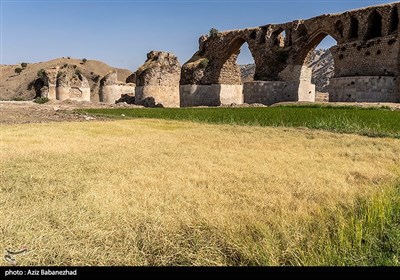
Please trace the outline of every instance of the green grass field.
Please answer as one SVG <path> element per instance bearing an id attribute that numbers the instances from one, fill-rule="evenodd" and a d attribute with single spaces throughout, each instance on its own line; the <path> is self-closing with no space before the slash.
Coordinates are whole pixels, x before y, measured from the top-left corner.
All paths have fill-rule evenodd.
<path id="1" fill-rule="evenodd" d="M 320 129 L 342 133 L 354 133 L 367 136 L 378 137 L 389 137 L 400 138 L 400 111 L 392 111 L 389 109 L 346 107 L 312 106 L 289 106 L 262 108 L 181 108 L 175 109 L 171 108 L 141 109 L 84 109 L 78 111 L 100 116 L 105 116 L 115 118 L 151 118 L 177 120 L 187 120 L 197 122 L 202 122 L 222 124 L 232 124 L 243 125 L 283 127 L 304 127 L 314 129 Z"/>

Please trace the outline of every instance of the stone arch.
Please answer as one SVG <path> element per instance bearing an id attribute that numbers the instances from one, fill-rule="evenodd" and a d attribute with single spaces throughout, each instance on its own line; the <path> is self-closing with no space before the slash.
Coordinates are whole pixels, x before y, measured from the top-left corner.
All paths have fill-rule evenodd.
<path id="1" fill-rule="evenodd" d="M 368 18 L 368 23 L 367 30 L 365 36 L 365 40 L 368 40 L 383 36 L 382 35 L 382 17 L 379 12 L 378 13 L 375 9 L 374 11 L 372 11 Z"/>
<path id="2" fill-rule="evenodd" d="M 248 44 L 250 52 L 255 62 L 253 51 L 251 50 L 249 42 L 241 36 L 237 36 L 239 37 L 234 38 L 228 46 L 227 50 L 221 59 L 221 63 L 218 68 L 217 74 L 218 78 L 218 84 L 242 84 L 241 78 L 240 69 L 237 63 L 237 59 L 240 53 L 242 46 L 246 43 Z"/>
<path id="3" fill-rule="evenodd" d="M 336 35 L 326 31 L 320 31 L 311 36 L 310 38 L 303 48 L 301 50 L 299 54 L 295 60 L 296 65 L 303 65 L 307 62 L 310 57 L 312 50 L 313 50 L 328 36 L 332 37 L 338 43 L 339 39 Z"/>
<path id="4" fill-rule="evenodd" d="M 287 30 L 281 27 L 282 28 L 280 28 L 272 33 L 272 37 L 273 43 L 274 45 L 282 48 L 287 47 L 292 45 L 292 42 L 289 30 Z"/>
<path id="5" fill-rule="evenodd" d="M 397 6 L 394 6 L 391 12 L 390 20 L 389 33 L 389 34 L 394 33 L 398 30 L 399 24 L 399 17 L 398 10 Z"/>
<path id="6" fill-rule="evenodd" d="M 358 38 L 359 30 L 359 21 L 356 17 L 352 16 L 350 18 L 350 26 L 348 39 L 356 39 Z"/>

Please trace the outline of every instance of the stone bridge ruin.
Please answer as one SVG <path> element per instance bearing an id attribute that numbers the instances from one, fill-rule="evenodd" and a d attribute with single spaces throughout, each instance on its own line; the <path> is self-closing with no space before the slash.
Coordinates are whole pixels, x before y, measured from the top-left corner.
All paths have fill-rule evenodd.
<path id="1" fill-rule="evenodd" d="M 122 95 L 134 99 L 135 104 L 153 107 L 217 106 L 224 104 L 262 103 L 266 105 L 287 101 L 315 101 L 315 85 L 311 83 L 312 71 L 307 65 L 310 56 L 315 48 L 325 37 L 330 36 L 336 40 L 337 44 L 330 48 L 334 62 L 334 75 L 329 84 L 329 102 L 400 102 L 400 81 L 399 77 L 400 61 L 399 30 L 400 2 L 370 7 L 337 14 L 322 15 L 306 20 L 296 20 L 288 23 L 263 25 L 259 27 L 213 33 L 209 36 L 201 36 L 199 40 L 199 50 L 181 67 L 176 56 L 171 53 L 156 51 L 149 52 L 145 63 L 124 82 L 117 81 L 117 72 L 111 72 L 101 79 L 99 97 L 100 102 L 115 103 Z M 44 71 L 41 80 L 41 95 L 54 99 L 91 100 L 91 95 L 88 80 L 69 66 L 64 69 L 58 67 Z M 256 64 L 254 81 L 242 83 L 240 69 L 236 62 L 241 48 L 246 42 Z"/>
<path id="2" fill-rule="evenodd" d="M 270 24 L 254 28 L 221 32 L 208 36 L 201 36 L 199 40 L 199 49 L 188 62 L 182 66 L 180 84 L 180 106 L 214 106 L 233 103 L 260 103 L 268 105 L 273 103 L 287 101 L 315 101 L 315 87 L 311 82 L 311 69 L 305 65 L 308 58 L 314 48 L 329 34 L 338 44 L 330 48 L 334 61 L 335 72 L 329 86 L 329 102 L 400 102 L 399 57 L 400 52 L 399 41 L 399 19 L 400 2 L 395 3 L 370 7 L 337 14 L 323 15 L 306 20 L 296 20 L 292 22 L 280 24 Z M 256 64 L 254 82 L 242 83 L 239 67 L 236 62 L 241 47 L 246 41 Z"/>

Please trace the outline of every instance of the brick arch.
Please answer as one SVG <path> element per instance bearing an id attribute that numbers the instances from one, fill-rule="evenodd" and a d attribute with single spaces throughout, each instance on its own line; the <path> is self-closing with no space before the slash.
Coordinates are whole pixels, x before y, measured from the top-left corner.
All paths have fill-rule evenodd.
<path id="1" fill-rule="evenodd" d="M 251 49 L 249 40 L 244 36 L 238 36 L 233 39 L 227 45 L 226 50 L 220 59 L 220 63 L 217 67 L 215 74 L 217 75 L 218 79 L 218 83 L 223 84 L 229 81 L 229 83 L 242 84 L 240 71 L 239 67 L 236 62 L 242 47 L 246 42 L 249 47 L 250 52 L 252 55 L 254 62 L 255 60 L 254 54 Z"/>
<path id="2" fill-rule="evenodd" d="M 359 21 L 357 17 L 356 16 L 351 16 L 350 19 L 350 21 L 348 35 L 348 39 L 350 40 L 354 40 L 359 38 Z"/>
<path id="3" fill-rule="evenodd" d="M 392 9 L 390 17 L 389 30 L 389 34 L 396 33 L 399 27 L 399 15 L 397 6 L 394 6 Z"/>
<path id="4" fill-rule="evenodd" d="M 364 39 L 367 40 L 373 39 L 382 36 L 383 18 L 381 14 L 376 10 L 373 10 L 370 14 L 368 18 L 367 24 L 367 28 Z"/>
<path id="5" fill-rule="evenodd" d="M 312 35 L 310 37 L 301 49 L 300 51 L 296 56 L 295 60 L 295 64 L 300 65 L 304 65 L 310 55 L 312 50 L 316 48 L 327 36 L 331 36 L 338 44 L 339 40 L 339 39 L 337 35 L 331 32 L 321 30 L 316 32 Z"/>

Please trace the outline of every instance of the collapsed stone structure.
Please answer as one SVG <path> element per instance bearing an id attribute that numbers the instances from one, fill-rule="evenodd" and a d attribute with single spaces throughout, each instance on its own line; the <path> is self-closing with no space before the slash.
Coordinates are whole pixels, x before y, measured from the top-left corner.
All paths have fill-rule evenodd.
<path id="1" fill-rule="evenodd" d="M 103 102 L 113 104 L 122 97 L 121 96 L 126 94 L 131 96 L 135 96 L 135 84 L 131 82 L 127 83 L 121 82 L 117 80 L 117 72 L 118 71 L 114 70 L 103 77 L 100 81 L 100 87 L 99 96 L 100 102 Z"/>
<path id="2" fill-rule="evenodd" d="M 78 71 L 75 70 L 75 68 L 68 66 L 61 69 L 57 65 L 57 67 L 50 69 L 42 70 L 40 74 L 40 78 L 43 82 L 40 90 L 40 94 L 42 97 L 46 97 L 52 100 L 58 100 L 62 101 L 67 99 L 79 101 L 90 101 L 90 88 L 88 80 Z"/>
<path id="3" fill-rule="evenodd" d="M 37 92 L 37 96 L 46 97 L 52 100 L 58 100 L 62 101 L 68 99 L 78 101 L 91 101 L 91 90 L 89 82 L 87 79 L 75 65 L 64 65 L 62 68 L 58 66 L 50 69 L 41 69 L 38 74 L 39 78 L 35 82 L 35 88 Z M 135 93 L 135 85 L 132 83 L 126 83 L 117 81 L 117 71 L 112 71 L 103 77 L 100 81 L 99 100 L 106 103 L 114 103 L 121 98 L 122 95 L 128 95 L 133 97 Z"/>
<path id="4" fill-rule="evenodd" d="M 400 50 L 399 31 L 400 3 L 397 3 L 382 5 L 346 12 L 341 14 L 323 15 L 306 20 L 297 20 L 288 23 L 267 25 L 248 29 L 219 32 L 210 36 L 202 36 L 199 40 L 199 49 L 190 60 L 183 65 L 180 82 L 181 106 L 196 106 L 201 105 L 214 106 L 226 103 L 257 103 L 270 104 L 283 101 L 315 101 L 315 87 L 311 82 L 311 69 L 306 66 L 306 62 L 311 52 L 328 34 L 337 41 L 337 45 L 331 48 L 335 66 L 335 73 L 330 82 L 329 100 L 336 102 L 400 102 L 399 58 Z M 240 76 L 240 70 L 236 62 L 241 47 L 246 41 L 256 64 L 254 82 L 242 83 Z"/>
<path id="5" fill-rule="evenodd" d="M 177 58 L 174 54 L 160 51 L 152 51 L 147 54 L 147 60 L 143 65 L 139 67 L 132 77 L 128 77 L 127 80 L 136 79 L 135 104 L 142 105 L 153 107 L 159 104 L 165 107 L 179 107 L 180 98 L 179 91 L 179 84 L 181 67 Z"/>

